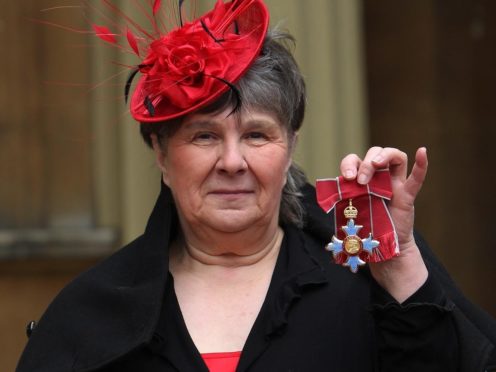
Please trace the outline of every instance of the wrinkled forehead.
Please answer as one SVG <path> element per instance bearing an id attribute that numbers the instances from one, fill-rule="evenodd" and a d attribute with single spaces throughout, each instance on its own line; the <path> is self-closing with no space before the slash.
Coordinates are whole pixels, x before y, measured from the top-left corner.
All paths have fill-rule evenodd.
<path id="1" fill-rule="evenodd" d="M 277 126 L 284 130 L 285 128 L 276 114 L 268 111 L 250 107 L 245 107 L 235 112 L 232 107 L 228 107 L 215 112 L 197 112 L 185 116 L 182 121 L 181 126 L 210 127 L 218 125 L 223 125 L 230 124 L 240 128 L 247 125 L 264 127 Z"/>

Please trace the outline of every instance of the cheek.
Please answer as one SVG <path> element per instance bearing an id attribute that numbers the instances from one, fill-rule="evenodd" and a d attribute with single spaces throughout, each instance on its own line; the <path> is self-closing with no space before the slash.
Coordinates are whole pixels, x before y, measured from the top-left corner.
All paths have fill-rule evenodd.
<path id="1" fill-rule="evenodd" d="M 192 192 L 200 188 L 203 181 L 207 176 L 212 166 L 212 158 L 207 152 L 199 150 L 193 147 L 184 146 L 184 147 L 171 148 L 166 159 L 164 176 L 167 180 L 169 187 L 178 193 Z"/>
<path id="2" fill-rule="evenodd" d="M 287 151 L 278 150 L 280 151 L 268 151 L 258 155 L 253 164 L 255 164 L 252 169 L 264 189 L 269 189 L 276 193 L 282 189 L 286 181 L 287 175 L 287 171 L 289 168 L 290 160 Z"/>

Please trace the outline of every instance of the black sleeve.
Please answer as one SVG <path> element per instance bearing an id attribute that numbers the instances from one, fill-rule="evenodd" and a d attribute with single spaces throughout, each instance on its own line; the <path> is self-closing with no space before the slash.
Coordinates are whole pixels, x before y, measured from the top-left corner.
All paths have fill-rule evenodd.
<path id="1" fill-rule="evenodd" d="M 373 284 L 372 295 L 372 313 L 376 326 L 378 356 L 377 363 L 380 372 L 396 371 L 420 371 L 424 372 L 435 371 L 458 371 L 459 362 L 458 358 L 459 352 L 458 338 L 452 315 L 454 305 L 446 297 L 441 287 L 430 274 L 428 279 L 420 289 L 404 302 L 400 304 L 376 283 Z"/>
<path id="2" fill-rule="evenodd" d="M 372 313 L 375 321 L 378 344 L 378 370 L 383 371 L 454 371 L 467 372 L 496 370 L 496 321 L 466 298 L 453 281 L 443 266 L 437 259 L 424 240 L 417 233 L 415 237 L 429 272 L 428 279 L 421 288 L 402 304 L 397 303 L 388 293 L 372 280 Z"/>
<path id="3" fill-rule="evenodd" d="M 459 344 L 459 350 L 460 372 L 487 371 L 496 371 L 496 354 L 494 346 L 496 343 L 496 320 L 477 306 L 466 297 L 460 290 L 454 282 L 446 270 L 433 253 L 423 238 L 416 232 L 415 238 L 430 274 L 441 287 L 448 299 L 454 304 L 453 313 L 453 319 Z"/>

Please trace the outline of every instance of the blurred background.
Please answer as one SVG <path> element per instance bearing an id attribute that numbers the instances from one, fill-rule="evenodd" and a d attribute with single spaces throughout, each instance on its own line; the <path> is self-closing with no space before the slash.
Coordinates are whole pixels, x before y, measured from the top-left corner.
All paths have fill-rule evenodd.
<path id="1" fill-rule="evenodd" d="M 496 317 L 495 273 L 496 247 L 496 172 L 495 168 L 496 114 L 496 1 L 485 0 L 265 0 L 272 12 L 272 24 L 289 30 L 297 39 L 295 54 L 306 77 L 309 90 L 308 112 L 295 159 L 305 168 L 310 179 L 337 176 L 340 157 L 353 151 L 362 155 L 371 144 L 402 148 L 412 159 L 417 147 L 427 146 L 430 163 L 429 175 L 416 206 L 416 226 L 469 298 Z M 159 188 L 160 178 L 151 154 L 140 141 L 137 125 L 128 116 L 122 93 L 126 72 L 119 63 L 138 64 L 98 40 L 31 21 L 43 19 L 80 29 L 89 28 L 78 9 L 45 10 L 60 5 L 77 5 L 79 1 L 42 0 L 0 1 L 0 180 L 0 371 L 12 371 L 26 342 L 25 327 L 28 321 L 38 319 L 58 291 L 75 276 L 142 233 Z M 115 0 L 125 10 L 130 8 L 130 0 Z M 213 1 L 200 0 L 201 7 L 208 9 Z"/>

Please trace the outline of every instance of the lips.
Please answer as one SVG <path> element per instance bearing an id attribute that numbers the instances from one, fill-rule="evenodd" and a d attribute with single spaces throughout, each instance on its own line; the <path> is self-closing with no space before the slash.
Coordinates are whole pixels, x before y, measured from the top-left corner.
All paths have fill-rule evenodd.
<path id="1" fill-rule="evenodd" d="M 245 194 L 249 194 L 253 193 L 253 191 L 247 190 L 240 190 L 237 189 L 233 190 L 215 190 L 210 192 L 210 194 L 219 195 L 232 195 Z"/>
<path id="2" fill-rule="evenodd" d="M 247 197 L 254 194 L 254 190 L 243 189 L 239 188 L 241 189 L 215 189 L 208 193 L 211 197 L 217 198 L 221 200 L 230 201 L 243 200 Z"/>

